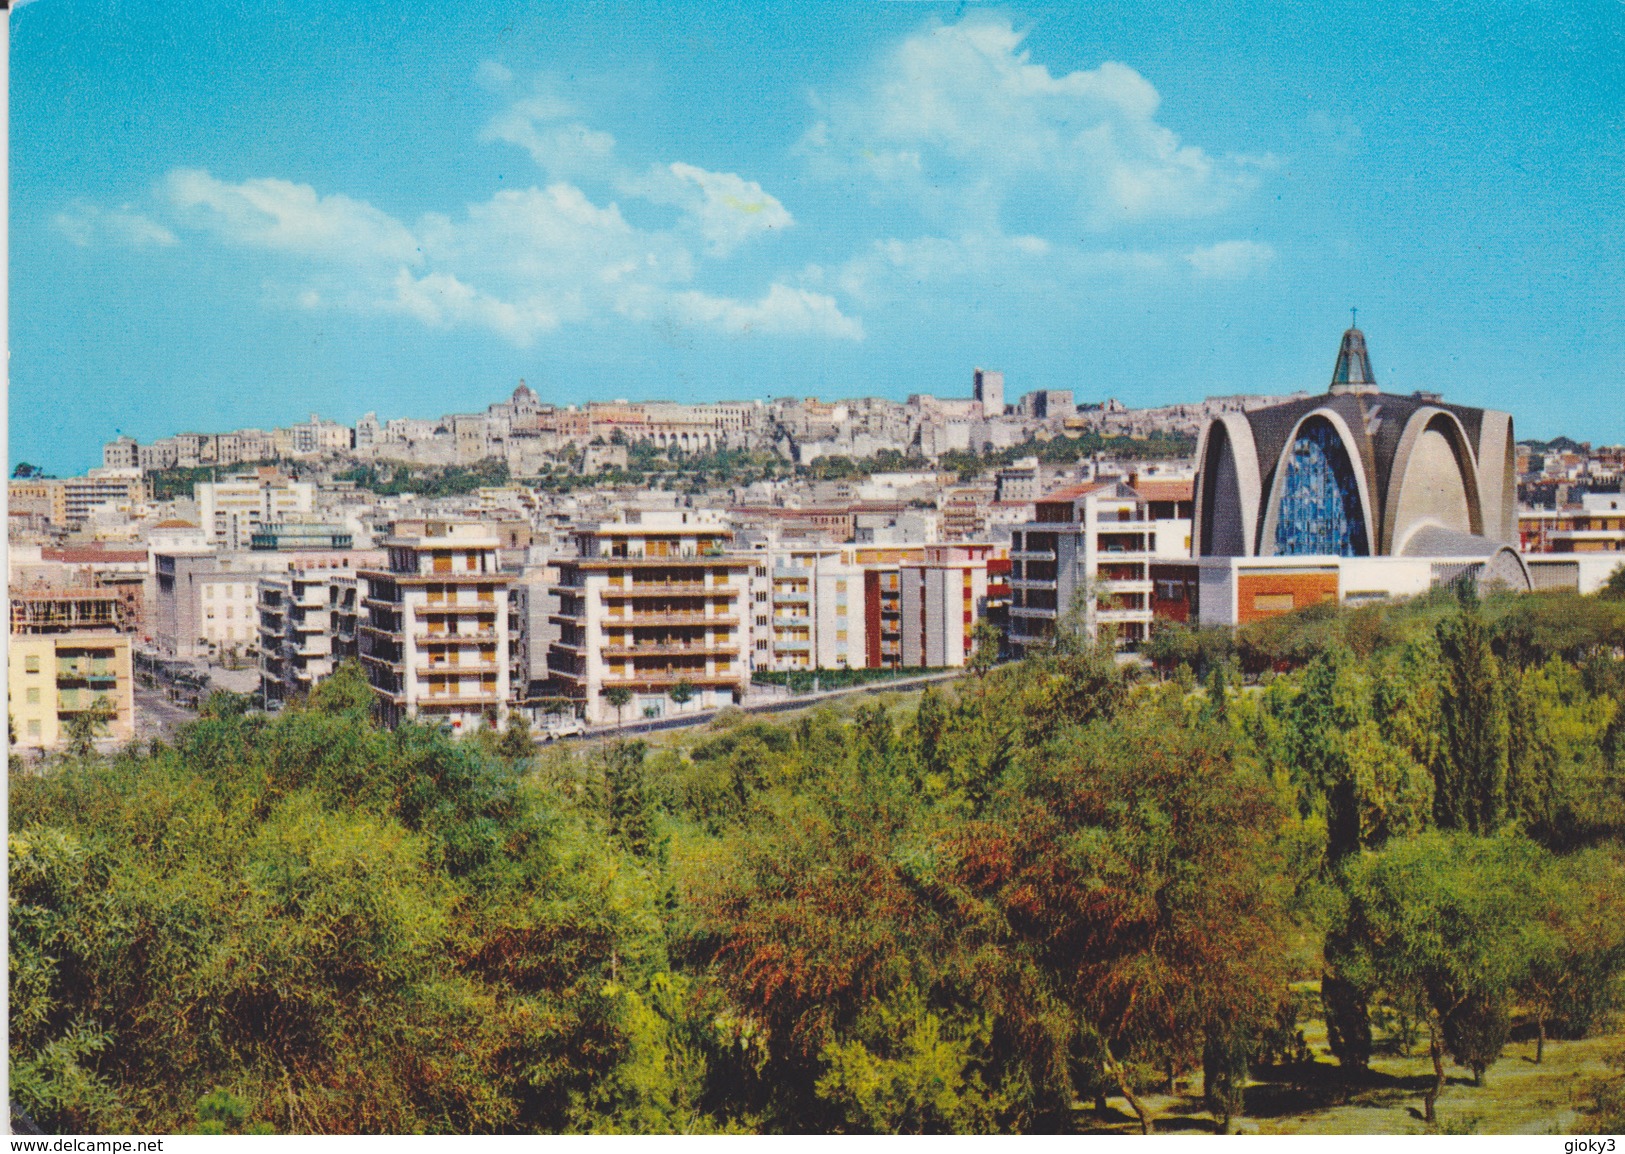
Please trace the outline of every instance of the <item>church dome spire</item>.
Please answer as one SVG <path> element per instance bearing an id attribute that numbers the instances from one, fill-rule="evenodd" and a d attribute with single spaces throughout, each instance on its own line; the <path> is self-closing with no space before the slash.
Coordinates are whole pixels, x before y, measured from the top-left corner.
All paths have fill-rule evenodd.
<path id="1" fill-rule="evenodd" d="M 1371 365 L 1363 332 L 1356 327 L 1350 327 L 1343 335 L 1329 391 L 1333 394 L 1353 393 L 1358 394 L 1375 393 L 1379 391 Z"/>

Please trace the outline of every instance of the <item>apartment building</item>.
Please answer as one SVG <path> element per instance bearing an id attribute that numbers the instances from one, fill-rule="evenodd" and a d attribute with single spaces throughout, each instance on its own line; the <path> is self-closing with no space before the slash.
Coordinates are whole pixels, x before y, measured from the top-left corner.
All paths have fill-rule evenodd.
<path id="1" fill-rule="evenodd" d="M 506 725 L 511 691 L 511 643 L 508 589 L 512 579 L 498 567 L 499 536 L 490 526 L 476 522 L 431 520 L 412 523 L 407 533 L 400 524 L 384 542 L 388 567 L 360 571 L 365 593 L 357 626 L 359 655 L 381 704 L 383 723 L 392 726 L 409 719 L 446 725 L 455 732 Z"/>
<path id="2" fill-rule="evenodd" d="M 921 561 L 903 563 L 899 568 L 899 639 L 902 666 L 940 668 L 965 666 L 973 650 L 973 632 L 976 622 L 987 618 L 998 625 L 1008 593 L 1008 562 L 1003 550 L 987 543 L 929 544 Z"/>
<path id="3" fill-rule="evenodd" d="M 138 512 L 145 502 L 146 490 L 140 469 L 131 467 L 92 468 L 84 477 L 62 478 L 27 478 L 10 481 L 9 496 L 13 504 L 21 502 L 46 514 L 55 526 L 65 527 L 83 524 L 99 509 L 108 506 L 130 512 Z"/>
<path id="4" fill-rule="evenodd" d="M 864 569 L 857 561 L 854 546 L 791 544 L 771 546 L 758 561 L 753 606 L 754 617 L 752 663 L 755 669 L 774 670 L 865 668 L 868 647 L 864 592 Z"/>
<path id="5" fill-rule="evenodd" d="M 136 440 L 128 436 L 120 435 L 112 441 L 105 443 L 103 450 L 103 464 L 105 468 L 138 469 L 140 465 L 139 444 Z"/>
<path id="6" fill-rule="evenodd" d="M 1625 495 L 1616 491 L 1582 494 L 1579 507 L 1520 510 L 1518 516 L 1520 550 L 1527 553 L 1573 553 L 1625 552 Z"/>
<path id="7" fill-rule="evenodd" d="M 1141 481 L 1136 484 L 1112 480 L 1067 487 L 1036 501 L 1036 519 L 1012 531 L 1011 555 L 1010 647 L 1018 655 L 1051 640 L 1057 620 L 1077 605 L 1083 613 L 1083 624 L 1092 636 L 1104 625 L 1112 626 L 1120 643 L 1132 649 L 1147 637 L 1153 616 L 1152 562 L 1190 558 L 1192 483 L 1187 481 Z"/>
<path id="8" fill-rule="evenodd" d="M 559 561 L 557 624 L 561 634 L 549 649 L 549 674 L 562 694 L 578 700 L 586 718 L 595 723 L 685 709 L 711 708 L 741 700 L 749 685 L 751 556 L 729 551 L 733 533 L 719 514 L 709 511 L 627 511 L 620 519 L 575 532 L 577 556 Z M 631 692 L 633 701 L 621 710 L 609 705 L 603 694 L 617 688 Z M 681 684 L 693 693 L 688 702 L 678 704 L 669 694 Z"/>
<path id="9" fill-rule="evenodd" d="M 124 607 L 116 591 L 48 589 L 14 592 L 10 599 L 10 633 L 8 649 L 8 710 L 16 729 L 16 745 L 46 750 L 60 745 L 74 716 L 93 710 L 103 713 L 106 723 L 103 735 L 119 742 L 134 736 L 133 676 L 130 639 L 125 633 Z"/>
<path id="10" fill-rule="evenodd" d="M 299 567 L 260 578 L 257 584 L 258 639 L 262 693 L 266 707 L 307 695 L 316 684 L 332 673 L 343 660 L 356 655 L 357 603 L 358 580 L 354 573 L 327 567 Z"/>
<path id="11" fill-rule="evenodd" d="M 285 573 L 296 568 L 334 570 L 344 574 L 384 563 L 382 551 L 222 552 L 186 547 L 151 551 L 154 587 L 152 626 L 153 641 L 161 651 L 180 658 L 193 658 L 233 650 L 246 654 L 258 648 L 259 636 L 258 583 L 263 576 Z"/>
<path id="12" fill-rule="evenodd" d="M 225 481 L 201 482 L 194 485 L 194 494 L 202 527 L 217 548 L 234 551 L 250 548 L 254 536 L 266 526 L 285 522 L 308 521 L 313 513 L 316 490 L 315 483 L 293 481 L 268 467 L 258 473 L 239 476 Z"/>

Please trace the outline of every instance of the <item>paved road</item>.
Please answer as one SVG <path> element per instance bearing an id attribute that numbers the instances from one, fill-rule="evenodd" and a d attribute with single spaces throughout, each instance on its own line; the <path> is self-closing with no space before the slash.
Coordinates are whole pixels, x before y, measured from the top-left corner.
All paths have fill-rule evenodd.
<path id="1" fill-rule="evenodd" d="M 137 684 L 134 690 L 135 722 L 136 737 L 141 740 L 159 739 L 166 741 L 171 739 L 175 730 L 180 724 L 194 720 L 196 716 L 194 712 L 169 700 L 162 689 L 150 689 Z"/>
<path id="2" fill-rule="evenodd" d="M 956 669 L 947 672 L 868 683 L 861 685 L 752 702 L 736 708 L 748 713 L 775 713 L 810 708 L 824 701 L 852 695 L 907 690 L 962 677 L 969 671 Z M 697 712 L 597 727 L 580 734 L 558 740 L 586 740 L 700 726 L 709 723 L 721 710 Z"/>

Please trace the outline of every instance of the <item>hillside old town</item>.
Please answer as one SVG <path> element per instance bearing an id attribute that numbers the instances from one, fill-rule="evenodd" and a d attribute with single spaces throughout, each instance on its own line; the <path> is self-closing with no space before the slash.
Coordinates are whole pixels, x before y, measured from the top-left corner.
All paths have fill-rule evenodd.
<path id="1" fill-rule="evenodd" d="M 285 428 L 179 433 L 146 444 L 120 435 L 84 477 L 54 478 L 20 462 L 10 482 L 10 718 L 17 749 L 51 751 L 87 728 L 104 744 L 165 732 L 218 688 L 241 693 L 271 712 L 304 695 L 347 659 L 361 662 L 386 726 L 414 717 L 461 733 L 523 720 L 544 736 L 693 715 L 1025 655 L 1064 625 L 1110 638 L 1129 661 L 1164 624 L 1237 626 L 1327 602 L 1357 605 L 1409 597 L 1458 580 L 1504 589 L 1597 591 L 1625 560 L 1625 446 L 1518 441 L 1507 413 L 1463 407 L 1440 393 L 1384 394 L 1357 328 L 1288 396 L 1229 396 L 1147 410 L 1079 400 L 1070 390 L 1021 390 L 995 370 L 974 369 L 967 397 L 686 403 L 660 401 L 550 404 L 525 382 L 480 412 L 335 422 L 317 416 Z"/>

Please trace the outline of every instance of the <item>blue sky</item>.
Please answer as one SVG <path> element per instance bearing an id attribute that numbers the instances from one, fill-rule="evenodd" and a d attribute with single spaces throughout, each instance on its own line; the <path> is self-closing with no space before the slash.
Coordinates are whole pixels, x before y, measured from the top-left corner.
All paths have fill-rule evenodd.
<path id="1" fill-rule="evenodd" d="M 505 396 L 522 377 L 549 400 L 968 394 L 973 366 L 1003 369 L 1011 396 L 1041 386 L 1142 405 L 1326 386 L 1349 306 L 1358 306 L 1381 384 L 1512 411 L 1519 436 L 1625 441 L 1625 5 L 1616 0 L 1544 4 L 1178 4 L 636 4 L 180 4 L 34 0 L 12 12 L 11 454 L 64 474 L 97 463 L 104 439 L 292 423 L 313 410 L 337 420 L 466 412 Z"/>

